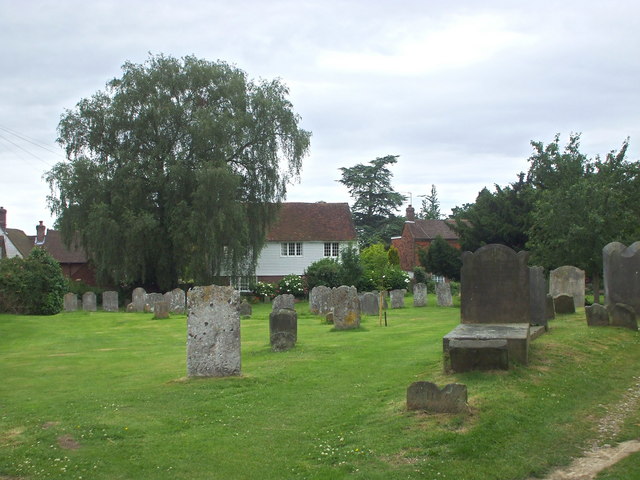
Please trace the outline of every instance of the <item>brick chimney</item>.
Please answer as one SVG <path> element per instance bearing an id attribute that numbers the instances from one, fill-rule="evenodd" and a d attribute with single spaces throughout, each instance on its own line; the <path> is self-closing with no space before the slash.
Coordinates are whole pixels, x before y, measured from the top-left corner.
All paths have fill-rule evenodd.
<path id="1" fill-rule="evenodd" d="M 6 219 L 7 211 L 4 207 L 0 207 L 0 231 L 4 232 L 6 230 L 7 224 Z"/>
<path id="2" fill-rule="evenodd" d="M 39 221 L 39 225 L 36 226 L 37 234 L 35 243 L 37 244 L 35 245 L 43 245 L 45 242 L 45 234 L 46 228 L 42 221 Z"/>
<path id="3" fill-rule="evenodd" d="M 406 221 L 415 221 L 415 209 L 411 206 L 413 205 L 408 205 L 408 206 L 406 209 Z"/>

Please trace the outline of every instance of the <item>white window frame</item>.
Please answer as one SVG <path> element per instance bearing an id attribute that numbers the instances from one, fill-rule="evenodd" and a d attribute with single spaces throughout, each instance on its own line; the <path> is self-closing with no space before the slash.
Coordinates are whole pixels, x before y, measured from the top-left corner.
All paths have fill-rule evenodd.
<path id="1" fill-rule="evenodd" d="M 339 242 L 325 242 L 324 245 L 324 257 L 331 257 L 335 258 L 339 257 L 339 255 L 340 247 Z"/>
<path id="2" fill-rule="evenodd" d="M 303 246 L 302 242 L 281 242 L 281 257 L 303 257 Z"/>
<path id="3" fill-rule="evenodd" d="M 230 278 L 230 285 L 234 287 L 235 290 L 244 293 L 251 291 L 251 285 L 256 282 L 256 277 L 251 275 L 247 276 L 239 276 L 234 278 Z"/>

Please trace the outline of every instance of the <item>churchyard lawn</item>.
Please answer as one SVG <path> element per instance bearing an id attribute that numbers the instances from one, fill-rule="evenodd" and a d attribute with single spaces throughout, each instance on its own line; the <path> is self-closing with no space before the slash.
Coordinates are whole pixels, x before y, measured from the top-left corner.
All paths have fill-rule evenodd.
<path id="1" fill-rule="evenodd" d="M 242 376 L 218 379 L 186 379 L 186 316 L 172 316 L 166 320 L 152 320 L 152 314 L 132 313 L 75 312 L 48 317 L 0 316 L 0 479 L 340 479 L 422 479 L 507 480 L 541 476 L 593 445 L 640 438 L 640 414 L 636 405 L 617 430 L 598 427 L 627 391 L 640 383 L 640 333 L 624 329 L 587 327 L 583 310 L 551 320 L 551 331 L 531 344 L 529 367 L 518 366 L 506 372 L 445 375 L 442 371 L 442 337 L 460 322 L 460 308 L 437 307 L 431 294 L 427 308 L 414 308 L 408 296 L 405 309 L 388 310 L 388 327 L 380 326 L 377 317 L 363 316 L 359 330 L 336 331 L 309 312 L 308 303 L 298 303 L 298 344 L 292 351 L 273 353 L 269 345 L 269 305 L 254 305 L 252 318 L 241 321 Z M 419 380 L 468 385 L 470 413 L 454 415 L 406 412 L 406 387 Z M 625 471 L 637 476 L 640 453 L 627 458 Z M 625 472 L 603 478 L 632 479 Z"/>

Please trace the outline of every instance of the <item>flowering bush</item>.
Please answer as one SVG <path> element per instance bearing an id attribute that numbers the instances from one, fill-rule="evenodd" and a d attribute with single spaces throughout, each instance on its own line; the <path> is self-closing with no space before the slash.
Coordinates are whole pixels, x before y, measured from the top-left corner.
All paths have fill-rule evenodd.
<path id="1" fill-rule="evenodd" d="M 291 274 L 286 276 L 279 282 L 277 290 L 277 294 L 291 294 L 297 297 L 304 297 L 305 294 L 304 283 L 301 277 L 295 274 Z"/>
<path id="2" fill-rule="evenodd" d="M 267 297 L 272 298 L 276 295 L 276 285 L 264 282 L 256 282 L 252 289 L 253 293 L 257 296 L 261 298 Z"/>
<path id="3" fill-rule="evenodd" d="M 396 266 L 391 266 L 385 270 L 383 278 L 383 282 L 385 289 L 391 290 L 396 289 L 408 289 L 409 283 L 410 285 L 410 280 L 406 272 L 405 272 Z"/>

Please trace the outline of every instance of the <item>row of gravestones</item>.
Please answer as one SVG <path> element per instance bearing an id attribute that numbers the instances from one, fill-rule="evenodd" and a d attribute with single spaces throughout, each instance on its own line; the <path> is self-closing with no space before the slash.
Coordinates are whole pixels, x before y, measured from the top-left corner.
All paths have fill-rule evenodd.
<path id="1" fill-rule="evenodd" d="M 132 296 L 132 302 L 127 305 L 127 312 L 151 312 L 155 313 L 156 318 L 166 318 L 169 313 L 180 314 L 184 314 L 186 310 L 186 296 L 184 290 L 177 288 L 164 294 L 156 293 L 148 293 L 141 287 L 134 289 Z M 82 295 L 81 301 L 76 293 L 67 293 L 64 297 L 64 311 L 75 311 L 81 309 L 85 311 L 97 311 L 97 300 L 95 292 L 87 292 Z M 119 300 L 117 291 L 106 291 L 102 293 L 102 310 L 108 312 L 119 312 Z"/>

